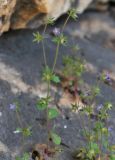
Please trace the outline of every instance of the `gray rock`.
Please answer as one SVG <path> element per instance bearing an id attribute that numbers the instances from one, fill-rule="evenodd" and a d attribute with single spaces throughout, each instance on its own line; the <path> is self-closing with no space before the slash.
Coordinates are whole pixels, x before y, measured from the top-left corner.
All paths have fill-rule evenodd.
<path id="1" fill-rule="evenodd" d="M 46 19 L 50 17 L 51 18 L 57 19 L 60 15 L 64 14 L 72 7 L 76 8 L 80 14 L 84 12 L 87 8 L 95 8 L 101 10 L 107 10 L 108 7 L 107 2 L 111 1 L 109 0 L 66 0 L 57 0 L 59 1 L 51 0 L 8 0 L 1 0 L 0 3 L 0 32 L 1 34 L 4 32 L 9 30 L 10 28 L 13 29 L 32 28 L 36 28 L 45 23 Z M 101 6 L 100 4 L 101 1 Z"/>
<path id="2" fill-rule="evenodd" d="M 19 31 L 11 31 L 5 34 L 0 37 L 0 112 L 2 112 L 2 116 L 0 116 L 0 138 L 5 145 L 5 147 L 1 142 L 0 156 L 1 160 L 10 160 L 11 155 L 15 156 L 20 155 L 26 151 L 32 151 L 31 145 L 38 143 L 46 143 L 46 130 L 45 126 L 44 113 L 39 112 L 36 108 L 36 102 L 39 97 L 46 95 L 46 86 L 41 81 L 41 72 L 43 68 L 44 61 L 43 60 L 42 48 L 40 44 L 32 43 L 33 39 L 32 33 L 37 30 L 21 30 Z M 60 48 L 59 57 L 56 67 L 59 68 L 62 63 L 61 59 L 62 57 L 62 53 L 65 55 L 72 54 L 72 49 L 68 47 L 75 45 L 79 45 L 80 49 L 81 49 L 79 53 L 74 52 L 76 56 L 80 56 L 84 55 L 84 60 L 85 58 L 89 67 L 88 72 L 84 74 L 83 78 L 88 86 L 95 84 L 97 74 L 104 70 L 109 70 L 115 80 L 115 54 L 114 49 L 108 46 L 104 47 L 105 41 L 109 39 L 114 38 L 114 29 L 115 21 L 111 18 L 109 14 L 101 13 L 90 13 L 92 14 L 88 13 L 84 14 L 80 19 L 79 17 L 79 22 L 70 21 L 67 26 L 65 30 L 65 34 L 69 37 L 69 45 L 67 48 L 63 47 Z M 85 143 L 79 131 L 81 127 L 79 117 L 77 113 L 75 114 L 65 111 L 71 119 L 67 120 L 60 117 L 56 119 L 57 128 L 57 132 L 61 135 L 63 142 L 70 146 L 71 149 L 69 151 L 63 147 L 65 151 L 59 156 L 58 160 L 71 160 L 71 153 L 72 151 Z M 13 103 L 14 101 L 18 101 L 20 104 L 20 116 L 23 127 L 32 126 L 32 135 L 28 138 L 25 139 L 23 143 L 21 134 L 13 134 L 17 127 L 21 127 L 16 115 L 15 111 L 9 109 L 9 104 Z M 110 101 L 115 105 L 115 89 L 105 84 L 101 84 L 102 93 L 98 100 L 98 103 L 102 103 L 108 99 Z M 50 34 L 53 28 L 53 27 L 47 28 L 48 37 L 46 44 L 47 58 L 48 64 L 52 67 L 53 60 L 55 51 L 55 46 L 49 38 L 52 38 Z M 111 142 L 115 143 L 115 108 L 113 108 L 111 112 L 111 117 L 108 124 L 112 125 L 113 129 L 111 137 Z M 65 21 L 62 19 L 55 27 L 61 27 L 61 24 Z M 52 88 L 52 95 L 54 95 L 54 88 Z M 68 125 L 65 130 L 64 125 Z M 1 158 L 6 155 L 6 158 Z M 36 118 L 40 120 L 36 121 Z M 85 25 L 85 28 L 82 27 Z"/>
<path id="3" fill-rule="evenodd" d="M 9 150 L 7 146 L 0 141 L 0 160 L 13 160 L 13 156 L 12 158 L 11 153 Z"/>

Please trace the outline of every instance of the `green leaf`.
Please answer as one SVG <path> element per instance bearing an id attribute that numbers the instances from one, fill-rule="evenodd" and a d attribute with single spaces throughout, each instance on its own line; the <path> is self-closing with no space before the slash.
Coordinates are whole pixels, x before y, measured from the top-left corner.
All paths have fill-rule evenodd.
<path id="1" fill-rule="evenodd" d="M 78 18 L 77 14 L 77 10 L 73 8 L 72 9 L 68 11 L 68 15 L 73 19 L 76 20 Z"/>
<path id="2" fill-rule="evenodd" d="M 61 35 L 54 37 L 53 40 L 54 43 L 64 45 L 65 46 L 66 45 L 68 40 L 67 41 L 67 37 L 62 34 Z"/>
<path id="3" fill-rule="evenodd" d="M 37 109 L 41 110 L 45 110 L 47 108 L 48 102 L 48 98 L 40 98 L 42 99 L 38 100 L 37 105 Z"/>
<path id="4" fill-rule="evenodd" d="M 16 134 L 21 133 L 22 132 L 22 128 L 15 128 L 17 129 L 13 132 Z"/>
<path id="5" fill-rule="evenodd" d="M 92 150 L 94 150 L 96 154 L 99 153 L 99 146 L 95 143 L 93 143 L 91 142 L 90 146 Z"/>
<path id="6" fill-rule="evenodd" d="M 34 38 L 33 42 L 38 42 L 38 43 L 42 41 L 44 38 L 39 32 L 35 32 L 37 33 L 33 33 Z"/>
<path id="7" fill-rule="evenodd" d="M 16 156 L 15 160 L 21 160 L 21 158 L 17 157 Z"/>
<path id="8" fill-rule="evenodd" d="M 14 103 L 16 106 L 16 110 L 18 113 L 20 109 L 20 105 L 18 101 L 15 101 Z"/>
<path id="9" fill-rule="evenodd" d="M 31 131 L 31 127 L 30 126 L 27 128 L 23 128 L 22 131 L 23 136 L 27 137 L 30 136 L 31 136 L 32 132 Z"/>
<path id="10" fill-rule="evenodd" d="M 92 91 L 95 96 L 99 95 L 100 93 L 100 88 L 98 86 L 94 86 Z"/>
<path id="11" fill-rule="evenodd" d="M 115 154 L 114 154 L 110 156 L 110 160 L 115 160 Z"/>
<path id="12" fill-rule="evenodd" d="M 63 71 L 62 71 L 64 75 L 64 76 L 69 77 L 67 76 L 77 77 L 78 79 L 78 75 L 80 77 L 84 71 L 85 67 L 84 69 L 84 64 L 83 60 L 80 59 L 74 56 L 64 56 L 63 59 L 63 65 L 64 63 Z"/>
<path id="13" fill-rule="evenodd" d="M 61 137 L 59 136 L 55 133 L 51 133 L 52 141 L 53 139 L 54 144 L 59 145 L 61 144 Z"/>
<path id="14" fill-rule="evenodd" d="M 103 144 L 104 148 L 107 150 L 109 145 L 108 142 L 109 141 L 104 141 Z"/>
<path id="15" fill-rule="evenodd" d="M 58 110 L 55 108 L 51 108 L 50 110 L 49 108 L 48 114 L 48 118 L 51 119 L 56 118 L 59 114 Z"/>
<path id="16" fill-rule="evenodd" d="M 46 24 L 50 25 L 54 25 L 55 18 L 49 18 L 46 20 Z"/>
<path id="17" fill-rule="evenodd" d="M 92 160 L 95 155 L 95 151 L 92 149 L 90 149 L 87 154 L 88 158 L 90 158 Z"/>
<path id="18" fill-rule="evenodd" d="M 29 160 L 30 157 L 28 153 L 24 153 L 24 155 L 22 159 L 23 160 Z"/>
<path id="19" fill-rule="evenodd" d="M 111 147 L 111 151 L 115 151 L 115 145 L 112 145 Z"/>
<path id="20" fill-rule="evenodd" d="M 111 110 L 112 108 L 112 104 L 110 102 L 106 102 L 108 103 L 105 103 L 105 106 L 107 110 Z"/>
<path id="21" fill-rule="evenodd" d="M 52 71 L 48 66 L 44 68 L 43 72 L 43 76 L 42 76 L 44 81 L 48 82 L 51 81 L 53 74 L 52 75 Z"/>
<path id="22" fill-rule="evenodd" d="M 55 18 L 51 17 L 53 18 L 49 18 L 45 20 L 45 23 L 48 25 L 54 25 L 55 21 Z"/>
<path id="23" fill-rule="evenodd" d="M 55 83 L 60 83 L 60 78 L 58 77 L 59 76 L 53 75 L 51 80 Z"/>
<path id="24" fill-rule="evenodd" d="M 30 157 L 29 153 L 24 153 L 24 155 L 20 158 L 21 157 L 16 157 L 16 160 L 29 160 L 30 158 Z"/>

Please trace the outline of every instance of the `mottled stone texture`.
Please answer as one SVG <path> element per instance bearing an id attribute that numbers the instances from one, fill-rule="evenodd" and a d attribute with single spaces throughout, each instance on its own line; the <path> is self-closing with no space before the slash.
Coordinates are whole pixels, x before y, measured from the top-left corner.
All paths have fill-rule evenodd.
<path id="1" fill-rule="evenodd" d="M 71 5 L 70 0 L 31 0 L 0 0 L 0 31 L 1 33 L 5 31 L 9 30 L 9 28 L 13 29 L 28 28 L 34 28 L 44 23 L 44 20 L 48 17 L 55 17 L 55 19 L 65 12 L 69 9 Z"/>
<path id="2" fill-rule="evenodd" d="M 81 14 L 93 1 L 95 5 L 95 1 L 96 2 L 106 3 L 111 0 L 0 0 L 0 32 L 1 34 L 6 31 L 8 31 L 11 27 L 11 29 L 30 28 L 34 28 L 38 27 L 42 24 L 43 24 L 46 18 L 51 17 L 57 18 L 61 15 L 67 12 L 68 9 L 74 6 Z"/>
<path id="3" fill-rule="evenodd" d="M 0 0 L 0 34 L 5 31 L 9 30 L 11 22 L 11 17 L 15 9 L 16 1 L 17 0 Z"/>

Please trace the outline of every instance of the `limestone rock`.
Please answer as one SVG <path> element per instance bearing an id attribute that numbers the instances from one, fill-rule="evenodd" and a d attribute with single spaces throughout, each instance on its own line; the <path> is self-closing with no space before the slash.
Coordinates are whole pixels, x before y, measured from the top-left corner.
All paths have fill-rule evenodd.
<path id="1" fill-rule="evenodd" d="M 52 17 L 56 19 L 61 15 L 65 13 L 69 10 L 70 7 L 74 7 L 81 13 L 93 2 L 94 5 L 93 6 L 97 5 L 97 2 L 104 4 L 107 4 L 108 1 L 111 1 L 109 0 L 67 0 L 25 0 L 0 0 L 0 32 L 1 34 L 6 31 L 7 31 L 11 28 L 12 29 L 31 28 L 36 28 L 45 23 L 45 20 L 50 17 Z M 103 10 L 107 9 L 105 5 L 104 7 L 101 7 L 102 9 Z"/>
<path id="2" fill-rule="evenodd" d="M 59 1 L 53 0 L 0 0 L 0 33 L 7 31 L 11 28 L 12 29 L 30 28 L 34 28 L 38 27 L 42 24 L 43 24 L 47 17 L 52 17 L 56 19 L 61 15 L 67 12 L 71 6 L 77 7 L 80 13 L 84 11 L 85 8 L 89 5 L 92 0 L 86 0 L 88 1 L 80 0 L 57 0 Z"/>
<path id="3" fill-rule="evenodd" d="M 12 157 L 10 152 L 6 145 L 4 144 L 0 141 L 0 160 L 14 160 L 13 157 Z"/>
<path id="4" fill-rule="evenodd" d="M 62 14 L 67 12 L 71 5 L 70 0 L 57 0 L 59 1 L 51 0 L 0 0 L 0 31 L 1 33 L 5 31 L 9 30 L 9 28 L 13 29 L 28 28 L 33 28 L 38 27 L 42 24 L 43 24 L 45 19 L 48 17 L 54 17 L 55 19 L 59 17 Z"/>
<path id="5" fill-rule="evenodd" d="M 15 6 L 16 4 L 16 0 L 0 0 L 0 33 L 1 33 L 5 31 L 9 30 L 10 26 L 10 21 L 12 14 L 14 11 Z"/>
<path id="6" fill-rule="evenodd" d="M 65 0 L 67 1 L 61 0 L 56 1 L 54 0 L 18 0 L 15 8 L 15 12 L 12 17 L 11 22 L 11 27 L 12 29 L 27 28 L 34 28 L 38 27 L 42 24 L 43 24 L 45 19 L 48 17 L 54 17 L 55 19 L 61 15 L 61 14 L 66 13 L 66 12 L 70 7 L 70 0 Z"/>
<path id="7" fill-rule="evenodd" d="M 80 13 L 82 13 L 90 4 L 93 0 L 85 0 L 87 1 L 83 0 L 79 0 L 77 8 Z"/>

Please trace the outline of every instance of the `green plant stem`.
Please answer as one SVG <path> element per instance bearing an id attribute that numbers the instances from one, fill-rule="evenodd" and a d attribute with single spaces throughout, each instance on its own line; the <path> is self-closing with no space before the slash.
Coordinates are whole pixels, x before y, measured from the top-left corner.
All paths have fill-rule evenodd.
<path id="1" fill-rule="evenodd" d="M 90 137 L 89 138 L 91 138 L 92 135 L 91 130 L 91 126 L 92 128 L 91 123 L 91 119 L 89 114 L 88 118 L 89 116 L 89 131 Z M 91 148 L 91 140 L 89 139 L 89 140 L 90 150 Z M 90 107 L 90 106 L 89 105 L 89 107 Z"/>
<path id="2" fill-rule="evenodd" d="M 53 73 L 57 62 L 59 51 L 60 43 L 58 43 L 56 49 L 56 51 L 54 61 L 52 72 Z M 65 21 L 64 25 L 63 25 L 61 33 L 63 33 L 64 30 L 66 25 L 67 25 L 67 23 L 69 20 L 70 16 L 69 15 Z"/>
<path id="3" fill-rule="evenodd" d="M 79 117 L 82 124 L 82 126 L 86 136 L 87 137 L 87 132 L 85 127 L 85 123 L 84 120 L 81 115 L 79 111 Z M 87 138 L 85 139 L 87 140 Z"/>
<path id="4" fill-rule="evenodd" d="M 21 128 L 22 130 L 23 126 L 21 120 L 21 119 L 17 110 L 16 111 L 16 116 L 18 121 Z M 24 136 L 22 134 L 22 144 L 24 144 Z"/>
<path id="5" fill-rule="evenodd" d="M 100 145 L 100 157 L 103 157 L 103 153 L 102 150 L 103 144 L 102 146 L 103 142 L 103 137 L 102 130 L 101 130 L 100 134 L 101 138 L 100 136 L 101 140 Z M 102 160 L 103 160 L 103 159 L 102 158 Z"/>
<path id="6" fill-rule="evenodd" d="M 43 32 L 43 34 L 45 34 L 48 24 L 46 22 Z"/>
<path id="7" fill-rule="evenodd" d="M 42 44 L 43 54 L 45 66 L 47 66 L 47 63 L 45 50 L 44 41 L 42 39 Z"/>
<path id="8" fill-rule="evenodd" d="M 48 136 L 47 139 L 47 148 L 49 148 L 49 142 L 50 134 L 49 121 L 48 113 L 49 109 L 47 105 L 46 112 L 46 117 L 47 131 Z M 50 86 L 51 82 L 49 80 L 47 84 L 48 85 L 47 88 L 47 99 L 49 97 L 50 93 Z"/>
<path id="9" fill-rule="evenodd" d="M 48 137 L 47 142 L 47 147 L 49 147 L 49 139 L 50 133 L 49 124 L 48 110 L 49 111 L 48 105 L 46 109 L 46 114 L 47 128 Z M 52 71 L 52 75 L 53 73 L 57 62 L 59 51 L 60 43 L 58 43 L 56 49 L 54 60 Z M 43 41 L 42 40 L 42 44 L 44 57 L 45 66 L 47 66 L 46 56 L 45 49 Z M 49 82 L 46 84 L 48 84 L 47 93 L 47 99 L 49 97 L 50 93 L 50 91 L 51 81 L 47 81 Z M 70 16 L 69 15 L 65 22 L 62 28 L 62 33 L 68 21 Z M 43 32 L 44 35 L 47 27 L 47 26 L 46 24 Z"/>
<path id="10" fill-rule="evenodd" d="M 67 24 L 69 20 L 70 16 L 70 14 L 65 21 L 65 22 L 62 28 L 62 33 L 64 31 L 65 27 Z"/>
<path id="11" fill-rule="evenodd" d="M 52 73 L 53 73 L 57 62 L 59 51 L 60 44 L 58 43 L 57 47 L 56 48 L 56 52 L 54 60 L 53 68 L 52 69 Z"/>
<path id="12" fill-rule="evenodd" d="M 47 61 L 45 48 L 44 44 L 44 40 L 43 38 L 42 43 L 43 54 L 45 66 L 47 66 Z M 46 32 L 47 26 L 47 25 L 48 24 L 46 24 L 43 31 L 43 37 Z"/>

